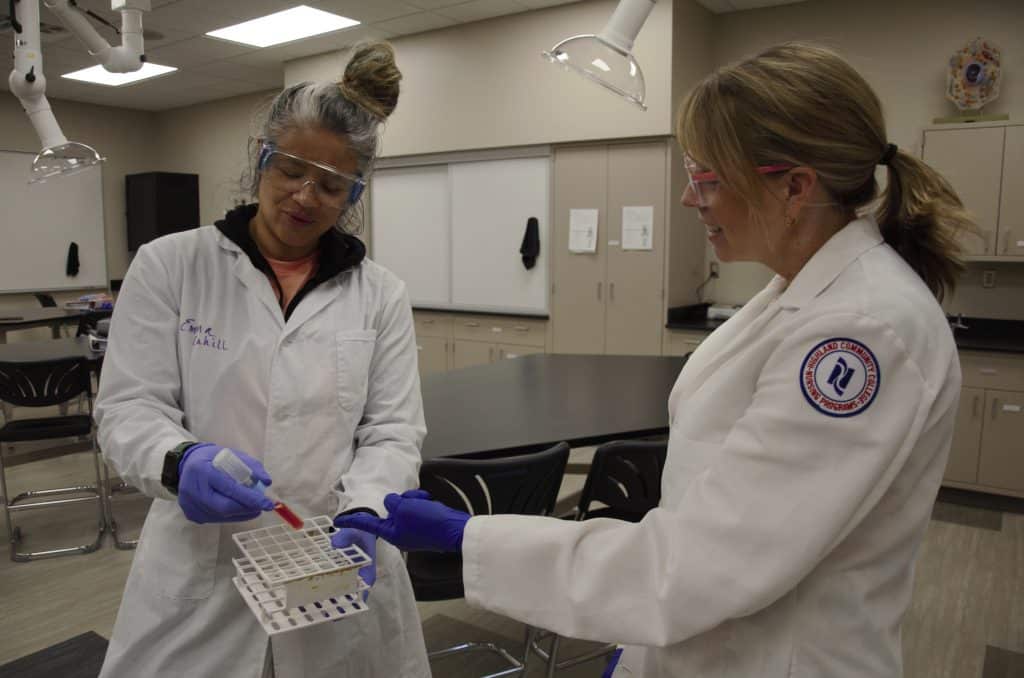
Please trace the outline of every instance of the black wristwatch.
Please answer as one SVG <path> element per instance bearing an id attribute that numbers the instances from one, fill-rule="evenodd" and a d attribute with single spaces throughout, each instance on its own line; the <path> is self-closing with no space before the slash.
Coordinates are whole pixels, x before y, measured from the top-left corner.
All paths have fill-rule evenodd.
<path id="1" fill-rule="evenodd" d="M 197 444 L 197 441 L 186 441 L 176 446 L 165 454 L 161 477 L 161 484 L 174 495 L 178 495 L 179 475 L 179 466 L 181 459 L 189 448 Z"/>

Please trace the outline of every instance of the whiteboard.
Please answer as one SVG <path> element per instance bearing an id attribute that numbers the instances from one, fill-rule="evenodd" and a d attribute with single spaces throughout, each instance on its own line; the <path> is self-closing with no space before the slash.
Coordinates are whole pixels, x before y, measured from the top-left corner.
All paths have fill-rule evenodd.
<path id="1" fill-rule="evenodd" d="M 0 195 L 4 196 L 1 216 L 3 245 L 0 249 L 0 293 L 46 291 L 89 288 L 106 288 L 108 284 L 105 248 L 101 168 L 92 168 L 69 176 L 53 178 L 43 183 L 27 184 L 34 153 L 0 151 Z M 66 275 L 68 249 L 71 242 L 77 243 L 80 266 L 78 275 L 73 277 Z"/>
<path id="2" fill-rule="evenodd" d="M 442 161 L 437 164 L 377 169 L 371 183 L 371 212 L 373 259 L 406 281 L 413 306 L 440 309 L 547 315 L 550 156 L 534 156 L 476 161 Z M 529 216 L 538 218 L 541 249 L 534 268 L 526 270 L 519 251 Z"/>
<path id="3" fill-rule="evenodd" d="M 547 313 L 549 171 L 550 159 L 543 157 L 451 164 L 452 200 L 452 302 L 454 307 L 510 312 Z M 525 268 L 519 251 L 529 217 L 535 217 L 539 223 L 540 253 L 532 269 Z"/>
<path id="4" fill-rule="evenodd" d="M 406 283 L 413 306 L 447 306 L 450 302 L 450 195 L 447 165 L 380 170 L 374 172 L 371 184 L 371 212 L 373 259 L 393 272 Z"/>

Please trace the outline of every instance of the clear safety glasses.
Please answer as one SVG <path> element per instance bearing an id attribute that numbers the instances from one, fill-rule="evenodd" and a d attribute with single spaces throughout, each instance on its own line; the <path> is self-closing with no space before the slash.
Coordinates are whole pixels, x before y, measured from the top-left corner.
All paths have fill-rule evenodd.
<path id="1" fill-rule="evenodd" d="M 264 143 L 261 148 L 258 165 L 260 171 L 271 183 L 273 187 L 284 192 L 295 193 L 305 190 L 306 184 L 311 185 L 319 202 L 323 205 L 334 208 L 340 208 L 356 203 L 365 187 L 366 181 L 361 177 L 342 172 L 325 163 L 308 160 L 280 150 L 270 143 Z"/>
<path id="2" fill-rule="evenodd" d="M 710 207 L 716 198 L 720 184 L 720 180 L 716 172 L 702 169 L 688 156 L 684 156 L 684 163 L 688 176 L 688 183 L 685 190 L 692 191 L 696 204 L 700 207 Z M 760 174 L 768 174 L 784 172 L 793 169 L 794 165 L 782 164 L 758 166 L 755 170 Z"/>

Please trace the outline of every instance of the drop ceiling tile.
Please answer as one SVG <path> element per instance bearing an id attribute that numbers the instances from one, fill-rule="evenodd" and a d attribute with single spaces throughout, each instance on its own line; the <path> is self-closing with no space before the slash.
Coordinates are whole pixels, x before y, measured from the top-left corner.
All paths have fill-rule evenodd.
<path id="1" fill-rule="evenodd" d="M 467 0 L 404 0 L 407 2 L 421 9 L 430 10 L 453 6 L 465 3 Z"/>
<path id="2" fill-rule="evenodd" d="M 241 55 L 259 49 L 255 47 L 204 36 L 198 36 L 151 50 L 147 50 L 148 59 L 157 63 L 175 66 L 180 68 L 194 66 L 202 63 L 221 60 Z"/>
<path id="3" fill-rule="evenodd" d="M 316 8 L 331 12 L 357 20 L 365 24 L 375 23 L 418 12 L 419 8 L 400 0 L 377 0 L 370 2 L 363 0 L 321 0 L 311 4 Z"/>
<path id="4" fill-rule="evenodd" d="M 453 25 L 457 22 L 452 19 L 428 12 L 418 12 L 420 13 L 405 16 L 375 24 L 375 27 L 400 35 L 410 34 L 428 31 Z"/>
<path id="5" fill-rule="evenodd" d="M 459 22 L 471 22 L 527 11 L 528 7 L 514 0 L 474 0 L 462 4 L 436 10 L 435 13 L 452 19 Z"/>

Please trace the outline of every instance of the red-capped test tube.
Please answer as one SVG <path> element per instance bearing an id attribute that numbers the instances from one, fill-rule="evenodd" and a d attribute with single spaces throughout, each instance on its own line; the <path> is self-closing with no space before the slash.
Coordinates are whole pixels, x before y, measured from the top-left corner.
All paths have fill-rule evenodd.
<path id="1" fill-rule="evenodd" d="M 226 473 L 241 484 L 258 490 L 274 503 L 273 511 L 295 530 L 301 530 L 304 524 L 304 520 L 273 494 L 260 482 L 255 480 L 248 465 L 227 448 L 222 448 L 214 458 L 213 465 Z"/>

